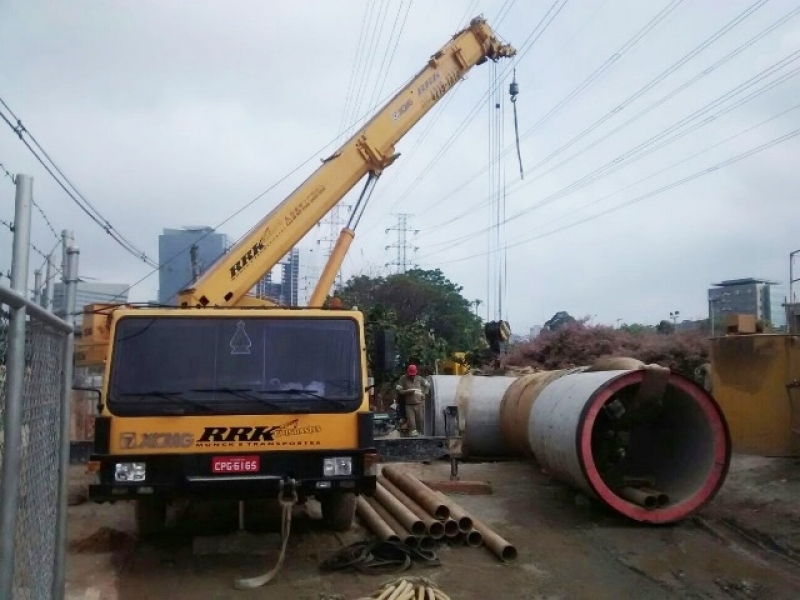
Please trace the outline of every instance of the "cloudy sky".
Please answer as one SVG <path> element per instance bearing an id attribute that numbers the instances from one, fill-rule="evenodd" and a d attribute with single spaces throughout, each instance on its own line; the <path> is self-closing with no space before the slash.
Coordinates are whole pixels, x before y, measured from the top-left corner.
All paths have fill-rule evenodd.
<path id="1" fill-rule="evenodd" d="M 755 276 L 788 282 L 788 252 L 800 248 L 797 156 L 800 115 L 800 8 L 787 0 L 507 0 L 230 2 L 141 0 L 137 2 L 9 0 L 0 5 L 0 96 L 82 194 L 127 239 L 157 261 L 158 235 L 165 226 L 212 225 L 237 239 L 309 174 L 348 128 L 413 75 L 471 17 L 482 13 L 501 36 L 520 50 L 517 60 L 478 66 L 396 146 L 402 155 L 380 180 L 344 267 L 344 275 L 381 271 L 395 258 L 391 231 L 399 213 L 409 213 L 416 265 L 440 268 L 473 299 L 480 299 L 482 316 L 502 314 L 519 333 L 563 310 L 602 322 L 656 322 L 678 309 L 685 319 L 706 316 L 706 285 L 722 279 Z M 34 176 L 34 198 L 56 230 L 71 228 L 81 249 L 81 275 L 104 281 L 133 283 L 132 300 L 155 299 L 159 280 L 151 268 L 122 249 L 63 192 L 6 124 L 0 121 L 0 162 L 11 172 Z M 520 180 L 508 86 L 513 68 L 521 90 L 517 102 L 524 180 Z M 33 216 L 33 244 L 47 252 L 57 241 L 38 211 Z M 0 220 L 13 221 L 13 184 L 0 173 Z M 12 238 L 0 224 L 0 272 L 8 270 Z M 234 217 L 229 217 L 308 159 L 304 167 Z M 312 247 L 329 232 L 318 227 L 300 245 Z M 499 207 L 507 223 L 491 228 Z M 343 202 L 352 203 L 360 185 Z"/>

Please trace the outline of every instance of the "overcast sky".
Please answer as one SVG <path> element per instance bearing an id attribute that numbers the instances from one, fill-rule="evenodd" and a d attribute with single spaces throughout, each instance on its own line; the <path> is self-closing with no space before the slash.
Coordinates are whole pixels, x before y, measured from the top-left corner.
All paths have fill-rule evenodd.
<path id="1" fill-rule="evenodd" d="M 404 82 L 472 16 L 483 14 L 498 33 L 521 51 L 518 60 L 478 66 L 396 146 L 403 156 L 381 177 L 344 267 L 344 275 L 378 271 L 395 258 L 386 229 L 393 226 L 398 212 L 410 213 L 418 265 L 441 268 L 472 299 L 482 299 L 481 316 L 497 317 L 500 253 L 490 253 L 490 197 L 504 187 L 506 224 L 499 234 L 508 266 L 502 314 L 520 334 L 561 310 L 602 323 L 657 322 L 677 309 L 685 319 L 705 317 L 707 284 L 723 279 L 756 276 L 788 282 L 788 253 L 800 247 L 798 138 L 792 138 L 729 165 L 707 170 L 800 128 L 800 40 L 800 13 L 732 57 L 728 56 L 799 6 L 787 0 L 557 0 L 458 0 L 373 2 L 299 0 L 295 2 L 141 0 L 137 2 L 10 0 L 0 5 L 0 95 L 79 190 L 119 232 L 156 260 L 161 229 L 189 225 L 218 225 L 307 159 L 307 165 L 220 228 L 237 239 L 311 173 L 356 111 L 360 117 Z M 10 172 L 34 176 L 34 198 L 57 230 L 71 228 L 80 247 L 82 276 L 134 284 L 153 270 L 123 250 L 60 189 L 10 129 L 0 121 L 0 160 Z M 524 180 L 520 181 L 508 87 L 512 65 L 521 89 L 517 102 Z M 499 110 L 486 103 L 494 75 L 500 79 L 503 157 L 497 158 L 497 138 L 489 138 Z M 13 184 L 0 174 L 0 220 L 13 221 Z M 37 211 L 33 218 L 33 242 L 48 251 L 56 240 Z M 155 273 L 133 287 L 131 298 L 144 301 L 157 297 L 158 277 Z M 678 62 L 754 4 L 760 7 L 678 67 Z M 11 244 L 9 231 L 0 225 L 0 271 L 9 269 Z M 319 227 L 300 244 L 311 247 L 329 231 Z M 642 35 L 636 35 L 666 7 L 666 16 Z M 550 24 L 530 36 L 549 11 Z M 628 102 L 672 66 L 668 75 Z M 352 202 L 361 184 L 343 202 Z"/>

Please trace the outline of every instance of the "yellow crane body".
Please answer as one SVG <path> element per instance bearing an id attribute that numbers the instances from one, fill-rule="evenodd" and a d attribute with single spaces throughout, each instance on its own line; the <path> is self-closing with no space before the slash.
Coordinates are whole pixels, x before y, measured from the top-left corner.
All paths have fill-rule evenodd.
<path id="1" fill-rule="evenodd" d="M 499 40 L 482 18 L 476 18 L 428 59 L 424 67 L 359 130 L 188 288 L 179 293 L 178 307 L 115 307 L 93 314 L 79 354 L 85 362 L 98 359 L 101 345 L 106 342 L 104 382 L 99 395 L 91 468 L 97 472 L 97 482 L 89 487 L 89 498 L 95 502 L 136 500 L 139 531 L 163 525 L 166 502 L 181 497 L 271 497 L 289 488 L 300 498 L 315 496 L 322 505 L 323 516 L 335 529 L 350 527 L 358 494 L 372 494 L 376 484 L 376 455 L 368 393 L 368 365 L 363 316 L 359 311 L 322 309 L 325 300 L 353 237 L 358 220 L 380 174 L 397 159 L 395 144 L 477 63 L 513 56 L 516 50 Z M 247 294 L 365 175 L 366 187 L 320 278 L 308 307 L 282 307 Z M 376 347 L 371 373 L 392 368 L 393 353 Z"/>

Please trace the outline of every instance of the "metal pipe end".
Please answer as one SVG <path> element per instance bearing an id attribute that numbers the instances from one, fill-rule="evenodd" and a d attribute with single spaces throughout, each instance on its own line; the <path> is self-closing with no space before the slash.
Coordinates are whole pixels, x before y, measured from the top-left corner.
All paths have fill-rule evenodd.
<path id="1" fill-rule="evenodd" d="M 483 543 L 483 536 L 479 531 L 475 530 L 470 530 L 466 535 L 466 542 L 468 546 L 475 547 L 481 546 Z"/>
<path id="2" fill-rule="evenodd" d="M 445 536 L 445 526 L 442 522 L 438 521 L 434 521 L 429 524 L 427 531 L 429 536 L 435 539 L 439 539 Z"/>
<path id="3" fill-rule="evenodd" d="M 460 530 L 458 522 L 449 518 L 448 520 L 443 522 L 445 536 L 451 537 L 457 534 Z"/>

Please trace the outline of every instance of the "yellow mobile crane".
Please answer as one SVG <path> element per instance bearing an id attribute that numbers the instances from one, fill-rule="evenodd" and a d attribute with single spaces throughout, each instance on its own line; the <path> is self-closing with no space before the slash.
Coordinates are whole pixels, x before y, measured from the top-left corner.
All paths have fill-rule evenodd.
<path id="1" fill-rule="evenodd" d="M 322 309 L 379 174 L 396 160 L 395 145 L 474 65 L 515 55 L 515 49 L 499 40 L 483 18 L 478 17 L 432 56 L 422 70 L 296 189 L 187 289 L 180 291 L 178 307 L 110 307 L 87 328 L 76 354 L 85 360 L 105 356 L 104 380 L 95 425 L 94 448 L 89 464 L 98 479 L 88 490 L 92 502 L 136 500 L 139 533 L 154 533 L 164 525 L 167 502 L 181 498 L 317 498 L 328 526 L 344 530 L 352 525 L 357 494 L 371 495 L 375 489 L 377 460 L 367 386 L 368 371 L 363 316 L 359 311 Z M 247 295 L 254 285 L 366 175 L 366 185 L 306 307 L 282 307 Z M 386 345 L 379 347 L 373 369 L 393 367 L 394 352 Z"/>

